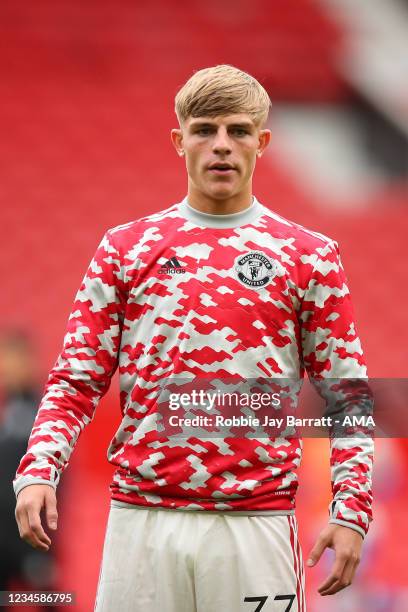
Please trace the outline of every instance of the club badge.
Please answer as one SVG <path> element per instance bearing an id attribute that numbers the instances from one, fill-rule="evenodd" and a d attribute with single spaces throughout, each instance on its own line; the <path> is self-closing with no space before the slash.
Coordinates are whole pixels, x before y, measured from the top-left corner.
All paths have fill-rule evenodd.
<path id="1" fill-rule="evenodd" d="M 255 251 L 250 252 L 239 256 L 235 259 L 235 270 L 238 280 L 244 285 L 248 287 L 266 287 L 277 274 L 277 267 L 275 262 L 261 252 Z"/>

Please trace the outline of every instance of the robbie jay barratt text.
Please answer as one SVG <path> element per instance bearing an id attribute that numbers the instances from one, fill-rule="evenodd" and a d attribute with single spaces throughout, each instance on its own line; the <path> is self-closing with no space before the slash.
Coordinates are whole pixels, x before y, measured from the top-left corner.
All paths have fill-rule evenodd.
<path id="1" fill-rule="evenodd" d="M 169 425 L 173 427 L 272 427 L 282 429 L 282 427 L 332 427 L 336 425 L 346 426 L 375 427 L 373 416 L 347 415 L 341 419 L 325 416 L 318 418 L 302 418 L 288 415 L 284 418 L 273 418 L 266 415 L 261 419 L 255 417 L 242 415 L 238 416 L 225 417 L 222 415 L 198 415 L 194 417 L 181 417 L 177 415 L 172 415 L 169 419 Z"/>

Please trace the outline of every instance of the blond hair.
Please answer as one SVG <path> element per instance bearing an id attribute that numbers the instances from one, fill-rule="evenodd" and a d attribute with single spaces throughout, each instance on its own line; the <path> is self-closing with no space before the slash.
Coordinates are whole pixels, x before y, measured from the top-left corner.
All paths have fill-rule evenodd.
<path id="1" fill-rule="evenodd" d="M 175 99 L 175 109 L 180 125 L 190 117 L 198 117 L 207 116 L 212 117 L 231 114 L 247 113 L 258 127 L 264 125 L 268 117 L 271 101 L 268 94 L 261 84 L 252 76 L 231 65 L 223 64 L 212 67 L 202 69 L 193 74 L 178 92 Z"/>

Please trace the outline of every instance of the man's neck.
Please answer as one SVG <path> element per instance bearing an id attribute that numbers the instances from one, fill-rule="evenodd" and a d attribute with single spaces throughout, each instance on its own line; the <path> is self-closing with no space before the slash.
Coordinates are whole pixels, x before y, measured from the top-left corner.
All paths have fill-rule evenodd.
<path id="1" fill-rule="evenodd" d="M 251 190 L 241 193 L 235 195 L 230 198 L 224 199 L 215 199 L 193 189 L 189 188 L 187 196 L 188 204 L 192 207 L 201 212 L 209 214 L 219 215 L 232 214 L 240 212 L 247 209 L 251 206 L 253 199 Z"/>

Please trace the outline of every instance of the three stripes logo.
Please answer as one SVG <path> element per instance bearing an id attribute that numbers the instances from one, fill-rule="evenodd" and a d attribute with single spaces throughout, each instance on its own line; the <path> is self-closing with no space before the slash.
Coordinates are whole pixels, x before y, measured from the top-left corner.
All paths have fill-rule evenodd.
<path id="1" fill-rule="evenodd" d="M 159 274 L 182 274 L 186 272 L 186 271 L 182 266 L 176 257 L 171 257 L 166 263 L 161 266 L 159 270 Z"/>

